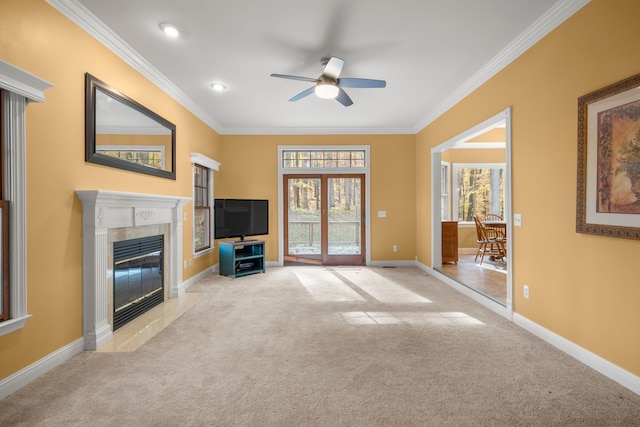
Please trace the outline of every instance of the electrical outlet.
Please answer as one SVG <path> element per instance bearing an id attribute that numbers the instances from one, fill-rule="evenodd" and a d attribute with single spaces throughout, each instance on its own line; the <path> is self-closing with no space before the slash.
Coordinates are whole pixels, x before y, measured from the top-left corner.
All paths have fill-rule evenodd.
<path id="1" fill-rule="evenodd" d="M 183 262 L 184 266 L 184 269 L 187 269 L 187 260 L 184 260 L 184 264 Z"/>
<path id="2" fill-rule="evenodd" d="M 524 285 L 524 298 L 528 299 L 529 297 L 529 289 L 528 285 Z"/>
<path id="3" fill-rule="evenodd" d="M 398 251 L 398 247 L 397 245 L 393 245 L 393 252 L 397 252 Z"/>

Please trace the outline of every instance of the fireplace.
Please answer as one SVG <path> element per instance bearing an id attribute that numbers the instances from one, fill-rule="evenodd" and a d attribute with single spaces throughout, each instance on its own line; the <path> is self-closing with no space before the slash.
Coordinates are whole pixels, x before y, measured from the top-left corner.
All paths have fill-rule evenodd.
<path id="1" fill-rule="evenodd" d="M 163 234 L 146 237 L 113 242 L 113 327 L 114 331 L 164 301 L 163 257 L 164 239 Z"/>
<path id="2" fill-rule="evenodd" d="M 118 266 L 114 256 L 114 246 L 119 246 L 118 242 L 160 235 L 164 240 L 161 265 L 163 290 L 154 292 L 155 298 L 163 300 L 178 297 L 184 293 L 184 284 L 182 280 L 182 241 L 183 215 L 182 208 L 192 199 L 183 197 L 153 195 L 102 190 L 77 190 L 76 193 L 82 204 L 83 229 L 82 233 L 83 271 L 83 329 L 84 345 L 86 350 L 94 350 L 112 339 L 115 324 L 118 319 L 114 317 L 114 281 Z"/>

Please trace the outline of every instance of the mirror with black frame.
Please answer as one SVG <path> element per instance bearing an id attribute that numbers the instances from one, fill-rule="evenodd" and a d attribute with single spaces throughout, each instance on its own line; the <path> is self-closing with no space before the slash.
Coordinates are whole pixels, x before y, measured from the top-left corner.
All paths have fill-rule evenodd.
<path id="1" fill-rule="evenodd" d="M 175 159 L 175 148 L 176 126 L 119 91 L 86 72 L 85 77 L 85 160 L 89 162 L 140 173 L 176 180 Z"/>

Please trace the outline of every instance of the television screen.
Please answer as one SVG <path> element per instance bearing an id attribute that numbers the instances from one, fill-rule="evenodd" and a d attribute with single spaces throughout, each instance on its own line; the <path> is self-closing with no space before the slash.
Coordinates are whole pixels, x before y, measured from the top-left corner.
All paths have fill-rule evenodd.
<path id="1" fill-rule="evenodd" d="M 214 214 L 215 220 L 214 239 L 233 238 L 240 238 L 243 240 L 245 236 L 265 235 L 269 233 L 268 226 L 268 200 L 230 199 L 214 199 Z"/>

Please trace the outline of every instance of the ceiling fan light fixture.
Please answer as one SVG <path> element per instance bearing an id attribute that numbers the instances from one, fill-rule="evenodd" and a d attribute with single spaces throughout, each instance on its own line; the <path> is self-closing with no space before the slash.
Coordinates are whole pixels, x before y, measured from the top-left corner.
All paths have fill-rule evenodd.
<path id="1" fill-rule="evenodd" d="M 330 82 L 319 82 L 315 87 L 315 92 L 318 97 L 325 99 L 333 99 L 337 97 L 339 92 L 339 89 L 336 83 Z"/>
<path id="2" fill-rule="evenodd" d="M 175 38 L 179 37 L 181 33 L 180 29 L 175 25 L 166 23 L 161 23 L 160 26 L 161 30 L 168 36 L 174 38 Z"/>

